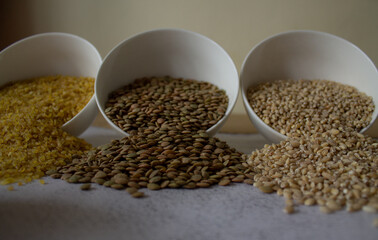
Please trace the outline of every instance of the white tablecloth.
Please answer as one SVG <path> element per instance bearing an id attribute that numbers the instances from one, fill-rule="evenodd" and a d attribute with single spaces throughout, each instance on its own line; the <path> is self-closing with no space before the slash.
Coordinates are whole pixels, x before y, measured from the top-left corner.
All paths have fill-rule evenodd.
<path id="1" fill-rule="evenodd" d="M 141 199 L 134 199 L 128 193 L 92 184 L 93 190 L 83 192 L 78 185 L 45 177 L 46 184 L 42 185 L 36 181 L 21 187 L 15 187 L 15 191 L 8 191 L 5 186 L 0 186 L 0 240 L 33 239 L 131 239 L 194 239 L 234 240 L 243 239 L 340 239 L 344 240 L 353 239 L 378 239 L 378 229 L 373 227 L 372 223 L 377 214 L 369 214 L 364 212 L 350 213 L 343 211 L 327 215 L 320 212 L 317 207 L 299 206 L 296 214 L 288 215 L 283 213 L 284 199 L 276 194 L 264 194 L 252 186 L 244 184 L 235 184 L 226 187 L 214 186 L 208 189 L 168 189 L 157 191 L 142 190 L 148 196 Z M 239 150 L 248 153 L 257 148 L 261 148 L 267 142 L 261 135 L 219 134 L 217 136 Z M 111 130 L 92 126 L 81 136 L 94 145 L 104 144 L 117 137 L 116 133 Z"/>

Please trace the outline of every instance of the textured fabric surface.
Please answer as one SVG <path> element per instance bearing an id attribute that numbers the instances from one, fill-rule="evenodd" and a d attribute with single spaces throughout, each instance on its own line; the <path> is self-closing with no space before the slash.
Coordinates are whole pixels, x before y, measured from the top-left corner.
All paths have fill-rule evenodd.
<path id="1" fill-rule="evenodd" d="M 276 194 L 264 194 L 252 186 L 244 184 L 235 184 L 226 187 L 216 186 L 206 189 L 168 189 L 157 191 L 142 190 L 148 197 L 136 200 L 123 190 L 119 191 L 92 184 L 93 189 L 85 192 L 80 190 L 80 185 L 70 184 L 60 180 L 55 180 L 47 177 L 45 186 L 36 181 L 22 187 L 15 187 L 15 191 L 9 191 L 3 185 L 0 189 L 0 239 L 89 239 L 93 240 L 102 239 L 212 239 L 282 239 L 377 239 L 378 230 L 371 225 L 376 215 L 363 212 L 349 213 L 342 211 L 330 215 L 322 214 L 317 207 L 299 206 L 296 214 L 290 215 L 283 213 L 284 199 Z M 239 150 L 247 153 L 268 143 L 262 136 L 256 134 L 252 135 L 218 134 L 217 136 Z M 81 136 L 96 146 L 118 137 L 112 130 L 95 127 L 91 127 Z"/>

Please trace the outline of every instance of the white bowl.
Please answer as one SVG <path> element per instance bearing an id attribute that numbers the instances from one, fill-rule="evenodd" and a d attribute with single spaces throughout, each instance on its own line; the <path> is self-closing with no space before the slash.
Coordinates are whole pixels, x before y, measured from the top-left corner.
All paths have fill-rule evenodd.
<path id="1" fill-rule="evenodd" d="M 136 78 L 156 76 L 169 76 L 176 78 L 192 79 L 209 82 L 226 91 L 229 99 L 228 106 L 224 117 L 216 124 L 207 130 L 208 135 L 214 135 L 224 123 L 230 114 L 236 102 L 239 89 L 239 82 L 237 70 L 232 60 L 222 47 L 208 38 L 196 33 L 179 29 L 158 29 L 141 33 L 123 41 L 114 48 L 105 58 L 99 70 L 95 84 L 95 94 L 99 110 L 110 125 L 116 130 L 124 136 L 128 136 L 128 134 L 115 125 L 106 115 L 104 111 L 108 96 L 111 92 L 133 82 Z"/>
<path id="2" fill-rule="evenodd" d="M 372 61 L 357 47 L 351 43 L 339 37 L 326 33 L 314 31 L 301 30 L 281 33 L 270 37 L 264 40 L 253 48 L 246 57 L 242 66 L 240 75 L 243 103 L 250 119 L 259 132 L 269 140 L 276 143 L 286 138 L 286 136 L 281 134 L 270 127 L 259 118 L 249 105 L 247 97 L 247 88 L 263 83 L 280 79 L 291 79 L 295 80 L 304 79 L 323 79 L 330 80 L 353 86 L 372 97 L 375 105 L 371 123 L 365 128 L 361 130 L 361 133 L 366 131 L 373 123 L 376 119 L 378 114 L 378 74 L 377 69 Z"/>
<path id="3" fill-rule="evenodd" d="M 96 48 L 86 40 L 75 35 L 64 33 L 44 33 L 31 36 L 21 40 L 13 44 L 0 52 L 0 86 L 5 84 L 11 82 L 37 77 L 53 75 L 64 75 L 75 76 L 96 77 L 97 73 L 102 61 L 101 57 Z M 62 129 L 75 136 L 80 135 L 92 123 L 98 112 L 94 95 L 86 106 L 73 118 L 62 126 Z"/>

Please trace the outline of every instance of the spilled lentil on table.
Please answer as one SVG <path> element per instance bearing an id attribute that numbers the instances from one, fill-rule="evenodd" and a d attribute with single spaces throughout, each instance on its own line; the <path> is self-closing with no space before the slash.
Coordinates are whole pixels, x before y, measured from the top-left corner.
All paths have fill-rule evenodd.
<path id="1" fill-rule="evenodd" d="M 108 117 L 119 127 L 131 135 L 96 148 L 73 160 L 71 164 L 58 168 L 56 172 L 49 172 L 52 177 L 61 178 L 72 183 L 95 183 L 116 189 L 126 189 L 134 197 L 143 197 L 144 193 L 137 190 L 141 188 L 147 188 L 151 190 L 157 190 L 165 188 L 202 188 L 217 184 L 225 186 L 233 182 L 246 182 L 251 184 L 251 175 L 246 175 L 250 170 L 246 169 L 245 156 L 218 139 L 208 136 L 205 131 L 218 122 L 225 114 L 228 103 L 228 98 L 224 90 L 219 89 L 211 83 L 187 79 L 164 77 L 148 77 L 137 79 L 132 83 L 111 93 L 107 102 L 105 112 Z"/>
<path id="2" fill-rule="evenodd" d="M 226 186 L 233 182 L 244 182 L 249 183 L 252 176 L 248 174 L 249 170 L 246 164 L 244 155 L 217 138 L 208 136 L 202 129 L 196 132 L 178 130 L 177 127 L 164 125 L 158 129 L 150 128 L 141 132 L 133 131 L 130 136 L 124 138 L 96 148 L 81 156 L 76 157 L 71 164 L 60 167 L 54 172 L 50 172 L 51 177 L 63 179 L 71 183 L 94 183 L 117 189 L 126 189 L 133 197 L 140 197 L 144 195 L 137 189 L 146 188 L 153 190 L 158 190 L 166 188 L 184 188 L 188 189 L 209 187 L 215 184 Z"/>

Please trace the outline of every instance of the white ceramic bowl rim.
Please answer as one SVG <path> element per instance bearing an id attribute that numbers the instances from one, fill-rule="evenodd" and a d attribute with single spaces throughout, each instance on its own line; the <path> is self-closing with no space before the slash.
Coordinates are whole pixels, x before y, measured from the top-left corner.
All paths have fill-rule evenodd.
<path id="1" fill-rule="evenodd" d="M 17 41 L 5 48 L 0 52 L 0 55 L 8 51 L 12 51 L 13 48 L 17 48 L 19 45 L 37 38 L 62 37 L 71 38 L 83 43 L 90 49 L 91 53 L 95 55 L 96 59 L 100 62 L 102 62 L 101 56 L 97 49 L 87 40 L 79 36 L 73 34 L 61 32 L 43 32 L 45 33 L 40 33 L 29 36 L 24 38 Z M 95 98 L 94 93 L 93 95 L 86 105 L 72 118 L 68 121 L 63 124 L 62 128 L 70 132 L 74 135 L 77 135 L 83 131 L 83 126 L 77 127 L 73 126 L 77 124 L 83 125 L 83 119 L 77 121 L 77 119 L 86 117 L 84 115 L 88 113 L 86 110 L 91 105 L 97 106 L 94 102 Z M 17 81 L 17 79 L 13 79 L 15 80 L 10 81 Z"/>
<path id="2" fill-rule="evenodd" d="M 201 34 L 191 31 L 179 28 L 157 28 L 135 34 L 123 40 L 110 50 L 103 60 L 103 63 L 106 63 L 108 59 L 112 56 L 114 50 L 123 46 L 127 44 L 130 40 L 141 37 L 145 35 L 148 35 L 155 32 L 178 32 L 187 33 L 210 42 L 216 46 L 227 58 L 227 60 L 232 63 L 232 67 L 238 79 L 234 84 L 236 84 L 238 89 L 240 89 L 240 80 L 238 77 L 238 71 L 232 59 L 225 49 L 221 47 L 218 43 L 211 39 Z M 224 123 L 223 120 L 228 117 L 235 106 L 238 97 L 239 91 L 238 91 L 233 99 L 229 99 L 229 106 L 226 111 L 224 116 L 214 125 L 205 131 L 210 132 L 214 129 L 216 129 L 219 125 Z M 124 135 L 128 136 L 129 134 L 122 130 L 117 126 L 109 119 L 107 118 L 103 108 L 102 107 L 98 98 L 97 91 L 98 87 L 97 82 L 98 75 L 97 75 L 95 85 L 95 95 L 98 108 L 101 113 L 109 124 L 120 133 Z M 101 72 L 102 65 L 99 70 L 98 74 Z"/>

